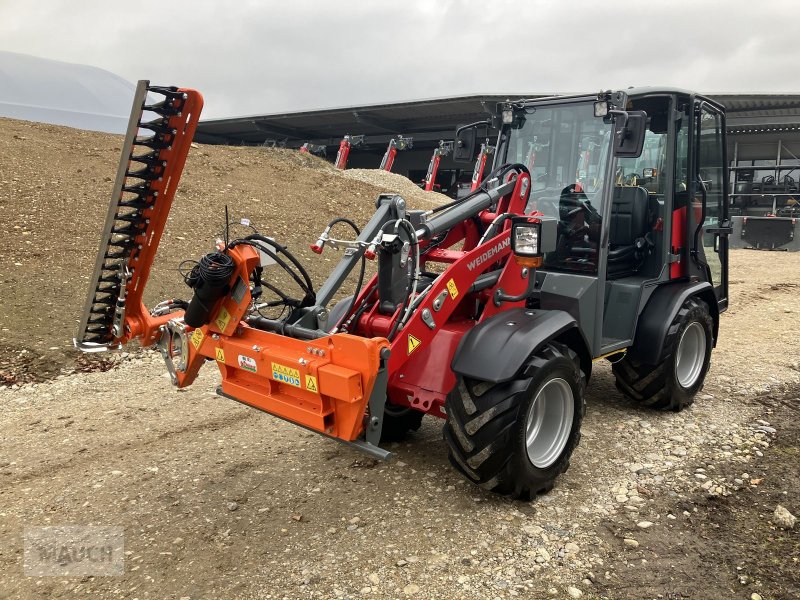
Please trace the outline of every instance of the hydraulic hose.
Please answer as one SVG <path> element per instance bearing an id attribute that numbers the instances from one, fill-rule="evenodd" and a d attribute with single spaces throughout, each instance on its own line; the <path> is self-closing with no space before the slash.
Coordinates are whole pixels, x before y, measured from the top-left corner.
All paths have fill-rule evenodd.
<path id="1" fill-rule="evenodd" d="M 333 332 L 339 329 L 341 325 L 345 323 L 357 300 L 362 288 L 366 269 L 366 259 L 362 251 L 358 280 L 350 304 L 347 309 L 342 315 L 341 319 L 329 330 Z M 360 235 L 361 231 L 354 221 L 344 217 L 339 217 L 334 219 L 328 224 L 327 229 L 330 229 L 338 223 L 345 223 L 353 229 L 357 237 Z"/>

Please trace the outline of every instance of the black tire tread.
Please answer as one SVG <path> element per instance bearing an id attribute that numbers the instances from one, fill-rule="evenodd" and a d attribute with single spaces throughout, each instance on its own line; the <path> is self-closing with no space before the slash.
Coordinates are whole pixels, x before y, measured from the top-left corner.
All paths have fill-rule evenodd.
<path id="1" fill-rule="evenodd" d="M 653 409 L 679 411 L 691 405 L 694 401 L 694 394 L 702 388 L 702 381 L 695 393 L 687 394 L 676 388 L 677 383 L 672 381 L 671 361 L 676 350 L 679 339 L 678 335 L 687 319 L 693 314 L 706 322 L 707 330 L 712 331 L 712 321 L 706 303 L 695 297 L 690 297 L 683 304 L 670 325 L 659 360 L 654 366 L 637 360 L 635 356 L 626 355 L 623 359 L 613 365 L 612 369 L 616 379 L 616 387 L 625 395 L 636 402 Z"/>
<path id="2" fill-rule="evenodd" d="M 580 440 L 579 426 L 585 412 L 583 393 L 586 379 L 580 369 L 578 355 L 565 345 L 551 342 L 535 354 L 528 362 L 523 374 L 517 379 L 489 386 L 482 394 L 476 393 L 476 388 L 487 383 L 465 381 L 459 377 L 456 388 L 447 399 L 447 419 L 443 432 L 449 451 L 449 459 L 454 468 L 480 487 L 500 494 L 526 500 L 552 489 L 555 478 L 567 469 L 570 455 Z M 522 481 L 517 472 L 515 457 L 520 420 L 524 419 L 523 409 L 531 392 L 531 383 L 536 371 L 556 360 L 567 358 L 574 368 L 580 391 L 578 422 L 578 432 L 572 436 L 560 459 L 549 469 L 546 477 L 535 481 Z"/>

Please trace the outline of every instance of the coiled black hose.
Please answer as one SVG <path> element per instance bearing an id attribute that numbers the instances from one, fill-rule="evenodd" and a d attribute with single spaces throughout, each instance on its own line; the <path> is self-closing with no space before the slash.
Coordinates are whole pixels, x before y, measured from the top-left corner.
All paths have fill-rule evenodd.
<path id="1" fill-rule="evenodd" d="M 227 290 L 231 278 L 235 269 L 235 263 L 232 257 L 221 252 L 205 254 L 193 268 L 186 279 L 186 283 L 195 290 L 184 315 L 184 322 L 191 327 L 201 327 L 209 322 L 211 310 L 219 299 Z"/>

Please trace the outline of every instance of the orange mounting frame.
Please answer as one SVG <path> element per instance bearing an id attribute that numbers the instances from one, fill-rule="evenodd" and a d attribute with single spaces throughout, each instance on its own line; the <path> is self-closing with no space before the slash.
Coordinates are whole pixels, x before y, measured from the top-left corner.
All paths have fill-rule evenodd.
<path id="1" fill-rule="evenodd" d="M 175 372 L 177 387 L 186 387 L 193 382 L 206 358 L 215 360 L 222 376 L 221 393 L 244 403 L 318 432 L 347 441 L 355 441 L 364 430 L 367 406 L 379 372 L 381 352 L 390 345 L 384 338 L 369 339 L 347 334 L 334 334 L 309 342 L 253 328 L 241 320 L 250 305 L 249 275 L 259 262 L 259 255 L 251 246 L 241 245 L 228 250 L 237 265 L 231 280 L 233 291 L 242 280 L 241 296 L 234 292 L 221 299 L 212 312 L 212 318 L 209 324 L 196 329 L 181 326 L 181 334 L 186 336 L 184 368 Z M 171 318 L 179 317 L 182 313 L 172 313 Z"/>

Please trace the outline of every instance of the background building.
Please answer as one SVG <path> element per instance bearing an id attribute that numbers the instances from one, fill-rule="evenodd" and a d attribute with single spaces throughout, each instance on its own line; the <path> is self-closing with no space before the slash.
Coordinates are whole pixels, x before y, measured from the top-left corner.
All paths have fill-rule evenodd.
<path id="1" fill-rule="evenodd" d="M 239 145 L 273 145 L 297 149 L 306 142 L 324 146 L 327 159 L 334 160 L 341 139 L 346 134 L 365 136 L 363 146 L 351 152 L 348 168 L 377 168 L 391 138 L 401 135 L 413 137 L 413 148 L 399 153 L 392 171 L 405 175 L 417 183 L 423 182 L 433 150 L 441 140 L 452 140 L 457 126 L 485 119 L 493 110 L 496 103 L 511 99 L 540 97 L 553 94 L 514 93 L 477 95 L 311 111 L 201 121 L 197 135 L 198 142 Z M 800 198 L 797 194 L 800 169 L 800 94 L 712 94 L 712 98 L 725 106 L 727 114 L 728 156 L 731 167 L 731 214 L 734 218 L 735 233 L 732 239 L 733 246 L 744 246 L 800 249 Z M 454 162 L 451 156 L 442 159 L 438 180 L 445 193 L 454 193 L 455 181 L 469 181 L 473 166 Z M 487 137 L 492 140 L 496 132 L 487 132 Z"/>

